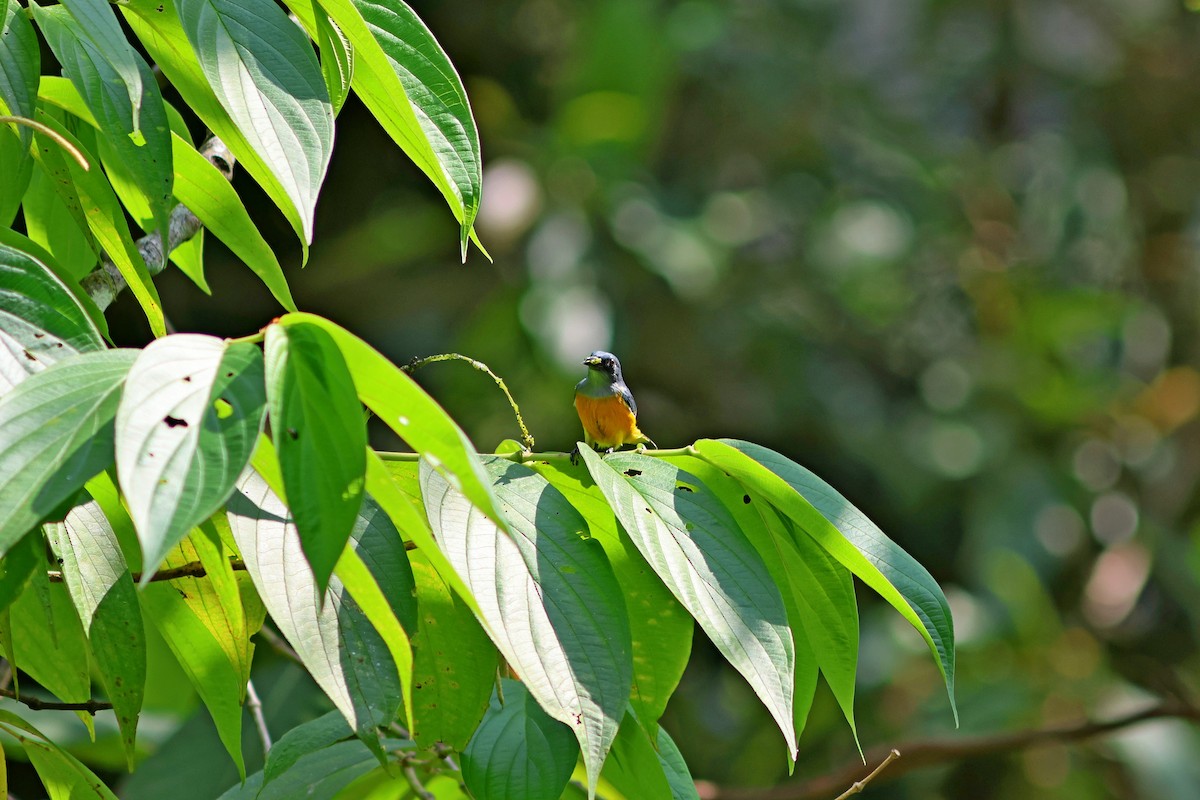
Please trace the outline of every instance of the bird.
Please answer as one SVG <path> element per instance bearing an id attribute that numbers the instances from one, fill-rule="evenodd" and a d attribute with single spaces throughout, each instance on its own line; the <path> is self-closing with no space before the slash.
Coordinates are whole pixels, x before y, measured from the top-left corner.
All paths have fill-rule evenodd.
<path id="1" fill-rule="evenodd" d="M 582 362 L 588 369 L 586 377 L 575 386 L 574 404 L 584 429 L 585 444 L 597 450 L 604 449 L 610 452 L 627 444 L 647 444 L 657 448 L 653 441 L 639 430 L 636 419 L 637 406 L 633 396 L 623 379 L 620 362 L 616 356 L 606 351 L 594 351 Z"/>

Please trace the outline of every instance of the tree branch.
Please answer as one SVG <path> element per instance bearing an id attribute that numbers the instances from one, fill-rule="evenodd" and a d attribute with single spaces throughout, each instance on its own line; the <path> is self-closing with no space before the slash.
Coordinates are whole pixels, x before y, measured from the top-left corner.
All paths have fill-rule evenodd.
<path id="1" fill-rule="evenodd" d="M 137 240 L 136 245 L 151 276 L 157 275 L 165 268 L 169 254 L 182 243 L 192 238 L 204 226 L 192 211 L 181 203 L 172 208 L 167 234 L 168 238 L 165 249 L 160 231 L 154 231 Z M 127 285 L 124 277 L 107 253 L 102 253 L 98 266 L 82 279 L 81 286 L 103 312 Z M 212 136 L 201 145 L 199 152 L 215 166 L 227 180 L 232 180 L 235 157 L 218 137 Z"/>
<path id="2" fill-rule="evenodd" d="M 247 681 L 247 692 L 246 705 L 254 721 L 262 744 L 264 757 L 268 754 L 272 746 L 272 741 L 265 718 L 262 704 L 251 679 Z"/>
<path id="3" fill-rule="evenodd" d="M 153 574 L 149 580 L 150 582 L 172 580 L 185 577 L 203 577 L 207 575 L 206 569 L 200 561 L 185 563 L 177 567 L 161 570 Z M 47 572 L 49 582 L 63 582 L 63 575 L 60 570 L 51 570 Z M 246 565 L 239 559 L 231 559 L 230 564 L 231 568 L 236 571 L 246 571 Z M 131 574 L 131 579 L 136 583 L 141 581 L 142 573 L 135 572 Z"/>
<path id="4" fill-rule="evenodd" d="M 1181 719 L 1200 724 L 1200 709 L 1180 701 L 1165 701 L 1154 706 L 1105 721 L 1076 723 L 1014 732 L 947 739 L 918 740 L 891 747 L 873 748 L 865 755 L 868 763 L 881 760 L 893 749 L 903 752 L 904 756 L 876 781 L 881 782 L 892 780 L 917 769 L 976 758 L 1013 752 L 1052 743 L 1073 743 L 1108 734 L 1140 723 L 1157 719 Z M 837 795 L 846 785 L 854 782 L 863 769 L 862 764 L 856 761 L 833 772 L 808 781 L 791 782 L 768 788 L 730 788 L 701 783 L 697 787 L 703 800 L 826 800 Z"/>
<path id="5" fill-rule="evenodd" d="M 92 715 L 101 710 L 111 710 L 113 707 L 111 703 L 94 700 L 90 700 L 83 702 L 67 702 L 49 701 L 27 695 L 18 695 L 12 690 L 5 688 L 0 690 L 0 696 L 7 697 L 22 703 L 33 710 L 64 710 L 85 711 Z"/>

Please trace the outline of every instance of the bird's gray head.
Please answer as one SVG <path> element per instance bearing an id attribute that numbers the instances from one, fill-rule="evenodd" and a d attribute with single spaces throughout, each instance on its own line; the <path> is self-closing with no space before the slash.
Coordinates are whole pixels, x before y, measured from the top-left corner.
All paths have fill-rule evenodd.
<path id="1" fill-rule="evenodd" d="M 594 351 L 582 362 L 592 372 L 597 372 L 602 374 L 612 381 L 622 381 L 621 365 L 616 356 L 606 351 Z"/>

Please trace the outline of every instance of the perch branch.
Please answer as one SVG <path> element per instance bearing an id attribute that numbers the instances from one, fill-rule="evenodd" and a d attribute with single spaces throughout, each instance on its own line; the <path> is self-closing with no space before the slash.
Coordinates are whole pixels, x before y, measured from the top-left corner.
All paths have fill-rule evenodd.
<path id="1" fill-rule="evenodd" d="M 486 373 L 492 378 L 505 395 L 514 413 L 521 432 L 525 451 L 532 451 L 535 445 L 534 439 L 528 430 L 524 422 L 518 406 L 508 389 L 504 381 L 498 376 L 484 363 L 457 353 L 445 353 L 422 358 L 415 358 L 401 368 L 405 373 L 410 374 L 431 363 L 453 360 L 465 361 L 475 369 Z"/>
<path id="2" fill-rule="evenodd" d="M 527 463 L 543 461 L 548 462 L 560 462 L 571 461 L 573 454 L 565 452 L 538 452 L 518 451 L 509 453 L 485 454 L 493 457 L 505 459 L 519 463 Z M 635 450 L 628 450 L 623 452 L 637 452 L 650 457 L 665 458 L 683 456 L 697 456 L 697 452 L 692 446 L 678 448 L 664 449 L 650 449 L 639 447 Z M 399 462 L 411 462 L 420 460 L 420 454 L 407 452 L 389 452 L 377 451 L 377 455 L 384 461 Z"/>
<path id="3" fill-rule="evenodd" d="M 185 577 L 203 577 L 207 575 L 206 569 L 200 561 L 194 561 L 179 566 L 158 571 L 151 576 L 149 582 L 172 580 Z M 60 570 L 50 570 L 47 574 L 50 582 L 63 582 L 63 575 Z M 236 571 L 246 570 L 245 563 L 238 559 L 231 559 L 230 564 L 231 568 Z M 135 572 L 131 574 L 131 579 L 136 583 L 141 581 L 142 573 Z"/>
<path id="4" fill-rule="evenodd" d="M 49 701 L 27 695 L 20 695 L 9 689 L 0 689 L 0 696 L 7 697 L 22 703 L 33 710 L 64 710 L 85 711 L 92 715 L 101 710 L 111 710 L 113 707 L 111 703 L 94 700 L 90 700 L 82 702 L 69 702 Z"/>
<path id="5" fill-rule="evenodd" d="M 895 746 L 905 754 L 879 781 L 888 781 L 917 769 L 981 757 L 1018 751 L 1051 743 L 1073 743 L 1112 733 L 1130 726 L 1157 719 L 1181 719 L 1200 724 L 1200 709 L 1180 701 L 1165 701 L 1154 706 L 1105 721 L 1067 724 L 1014 732 L 947 739 L 917 740 Z M 854 781 L 863 768 L 858 760 L 833 772 L 808 781 L 787 783 L 768 788 L 731 788 L 702 783 L 697 785 L 703 800 L 826 800 Z M 885 758 L 885 748 L 874 748 L 866 754 L 868 763 Z"/>
<path id="6" fill-rule="evenodd" d="M 179 203 L 171 211 L 165 248 L 160 231 L 155 231 L 136 240 L 137 248 L 151 276 L 158 274 L 165 268 L 169 254 L 179 245 L 195 236 L 202 227 L 202 223 L 191 210 Z M 102 253 L 99 265 L 81 280 L 81 287 L 103 312 L 127 285 L 124 277 L 107 253 Z M 201 145 L 199 152 L 215 166 L 228 181 L 232 179 L 235 157 L 217 136 L 212 136 Z"/>
<path id="7" fill-rule="evenodd" d="M 885 769 L 896 759 L 900 757 L 900 752 L 893 748 L 881 763 L 863 779 L 855 782 L 843 793 L 835 800 L 846 800 L 853 795 L 858 794 Z"/>
<path id="8" fill-rule="evenodd" d="M 248 680 L 247 687 L 246 705 L 255 723 L 263 748 L 264 757 L 270 752 L 272 742 L 265 718 L 261 701 L 256 691 L 252 680 Z"/>

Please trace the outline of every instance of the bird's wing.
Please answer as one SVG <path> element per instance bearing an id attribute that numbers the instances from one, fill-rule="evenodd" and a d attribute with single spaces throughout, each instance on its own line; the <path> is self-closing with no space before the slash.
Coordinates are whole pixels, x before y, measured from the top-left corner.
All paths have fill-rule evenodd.
<path id="1" fill-rule="evenodd" d="M 625 384 L 622 382 L 614 386 L 615 391 L 618 397 L 623 401 L 636 418 L 637 412 L 637 405 L 631 392 Z"/>

